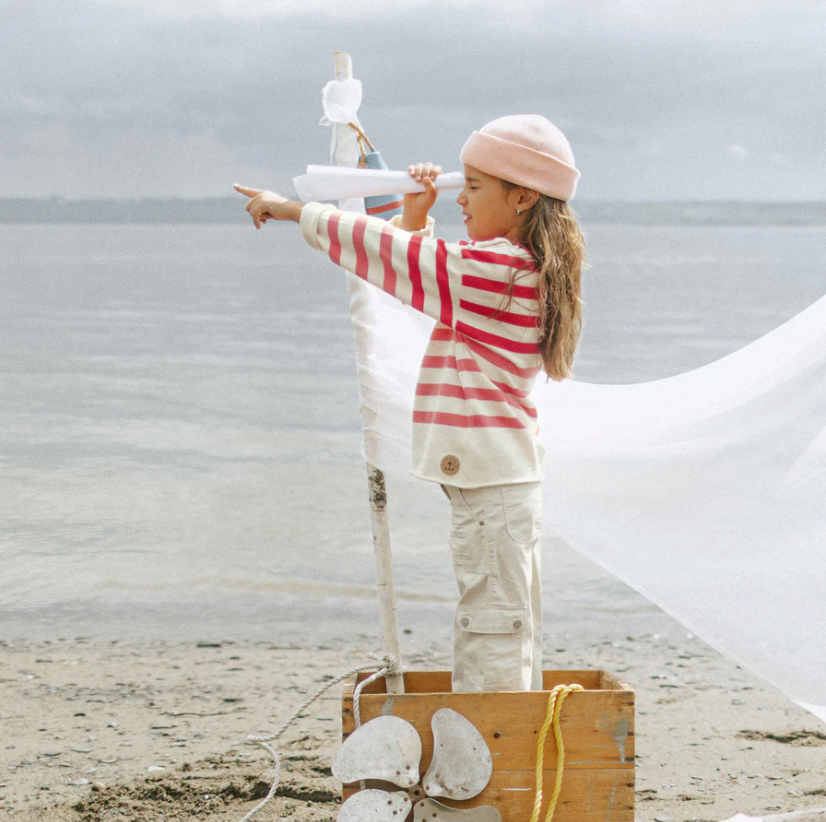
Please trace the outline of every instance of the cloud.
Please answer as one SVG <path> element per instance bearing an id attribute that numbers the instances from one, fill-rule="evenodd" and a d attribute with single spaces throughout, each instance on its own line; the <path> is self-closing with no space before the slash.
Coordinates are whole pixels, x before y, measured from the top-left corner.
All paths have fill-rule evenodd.
<path id="1" fill-rule="evenodd" d="M 806 2 L 776 6 L 764 0 L 713 5 L 653 0 L 596 0 L 587 4 L 521 2 L 514 13 L 493 2 L 467 2 L 457 14 L 457 5 L 409 0 L 369 15 L 376 5 L 357 0 L 337 5 L 337 15 L 315 11 L 314 0 L 291 2 L 111 0 L 45 0 L 8 7 L 0 65 L 7 93 L 0 101 L 0 197 L 57 184 L 69 196 L 90 196 L 104 181 L 112 194 L 222 193 L 226 182 L 257 170 L 272 185 L 327 157 L 329 132 L 318 127 L 321 88 L 331 77 L 334 50 L 350 51 L 366 94 L 360 115 L 371 137 L 396 167 L 424 157 L 453 166 L 466 135 L 489 119 L 513 112 L 540 112 L 557 122 L 570 138 L 583 173 L 581 196 L 613 197 L 747 196 L 754 188 L 742 162 L 719 146 L 741 145 L 740 135 L 749 134 L 749 151 L 758 157 L 778 153 L 791 158 L 802 173 L 786 176 L 776 196 L 822 196 L 826 175 L 821 135 L 826 124 L 826 102 L 818 91 L 826 64 L 813 21 L 818 8 Z"/>
<path id="2" fill-rule="evenodd" d="M 727 147 L 726 152 L 730 157 L 738 161 L 747 159 L 751 157 L 751 152 L 743 146 L 738 144 L 732 144 Z"/>

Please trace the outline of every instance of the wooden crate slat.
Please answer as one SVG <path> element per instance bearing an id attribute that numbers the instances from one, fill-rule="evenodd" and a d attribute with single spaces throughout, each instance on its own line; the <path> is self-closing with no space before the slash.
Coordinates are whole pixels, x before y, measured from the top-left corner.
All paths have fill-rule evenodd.
<path id="1" fill-rule="evenodd" d="M 557 670 L 559 671 L 543 671 L 543 690 L 550 690 L 557 685 L 576 682 L 588 690 L 608 689 L 613 690 L 619 689 L 620 684 L 616 677 L 599 670 Z M 451 671 L 431 671 L 429 672 L 408 672 L 405 676 L 405 692 L 409 694 L 414 693 L 452 693 Z M 384 679 L 380 679 L 363 688 L 362 694 L 383 694 L 387 692 Z M 366 680 L 373 671 L 359 672 L 357 683 Z M 351 694 L 354 686 L 352 682 L 348 687 Z"/>
<path id="2" fill-rule="evenodd" d="M 446 694 L 362 695 L 360 706 L 362 721 L 366 722 L 384 713 L 400 717 L 413 724 L 423 741 L 422 769 L 427 769 L 432 755 L 433 741 L 430 720 L 435 711 L 444 707 L 454 709 L 472 721 L 487 742 L 494 760 L 494 767 L 509 770 L 533 767 L 536 756 L 536 741 L 546 714 L 548 694 L 544 692 L 490 694 Z M 567 766 L 573 768 L 606 767 L 634 767 L 634 715 L 633 692 L 623 691 L 572 692 L 565 701 L 560 722 L 565 745 Z M 344 697 L 343 730 L 345 737 L 354 730 L 350 698 Z M 555 738 L 550 732 L 546 737 L 544 756 L 555 761 L 557 754 Z"/>

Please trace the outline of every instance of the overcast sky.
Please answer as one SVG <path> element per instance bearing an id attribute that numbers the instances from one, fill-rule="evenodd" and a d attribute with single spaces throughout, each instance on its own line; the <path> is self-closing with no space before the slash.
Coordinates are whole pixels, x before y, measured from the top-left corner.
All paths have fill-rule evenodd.
<path id="1" fill-rule="evenodd" d="M 329 130 L 319 127 L 321 87 L 333 76 L 333 51 L 349 51 L 365 92 L 359 118 L 393 169 L 424 158 L 458 169 L 458 152 L 469 133 L 495 117 L 515 113 L 542 113 L 561 127 L 571 141 L 582 176 L 578 196 L 584 199 L 760 199 L 765 200 L 826 199 L 826 8 L 824 0 L 570 0 L 566 2 L 385 0 L 196 0 L 0 0 L 0 197 L 62 195 L 68 197 L 203 196 L 229 194 L 232 181 L 292 191 L 289 180 L 308 164 L 328 162 Z"/>

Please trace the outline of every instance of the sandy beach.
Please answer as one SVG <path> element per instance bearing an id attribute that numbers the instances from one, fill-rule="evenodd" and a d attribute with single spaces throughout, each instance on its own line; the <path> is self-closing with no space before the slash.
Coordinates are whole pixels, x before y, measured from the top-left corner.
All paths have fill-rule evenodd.
<path id="1" fill-rule="evenodd" d="M 273 774 L 267 753 L 245 744 L 246 734 L 271 732 L 324 680 L 368 660 L 374 643 L 346 647 L 301 647 L 246 641 L 165 643 L 69 639 L 33 642 L 2 642 L 0 657 L 0 816 L 20 822 L 106 822 L 117 820 L 238 820 L 267 792 Z M 757 815 L 826 807 L 826 726 L 661 614 L 658 632 L 547 650 L 557 668 L 595 667 L 614 671 L 635 688 L 637 700 L 637 820 L 723 820 L 739 812 Z M 340 686 L 334 686 L 278 745 L 284 760 L 279 796 L 255 818 L 310 821 L 334 819 L 339 788 L 328 769 L 340 735 Z M 450 667 L 448 643 L 413 633 L 405 637 L 408 668 L 426 670 Z"/>

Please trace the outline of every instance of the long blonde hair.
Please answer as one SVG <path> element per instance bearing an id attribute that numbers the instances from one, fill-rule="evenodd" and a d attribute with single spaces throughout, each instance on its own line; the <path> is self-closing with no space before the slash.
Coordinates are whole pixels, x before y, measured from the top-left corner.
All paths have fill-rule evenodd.
<path id="1" fill-rule="evenodd" d="M 533 255 L 539 266 L 538 286 L 540 347 L 544 370 L 550 378 L 559 381 L 571 376 L 571 369 L 582 326 L 581 273 L 586 263 L 585 241 L 574 212 L 567 202 L 540 193 L 537 203 L 530 208 L 521 233 L 521 241 Z M 512 183 L 502 180 L 505 189 L 517 187 Z"/>

